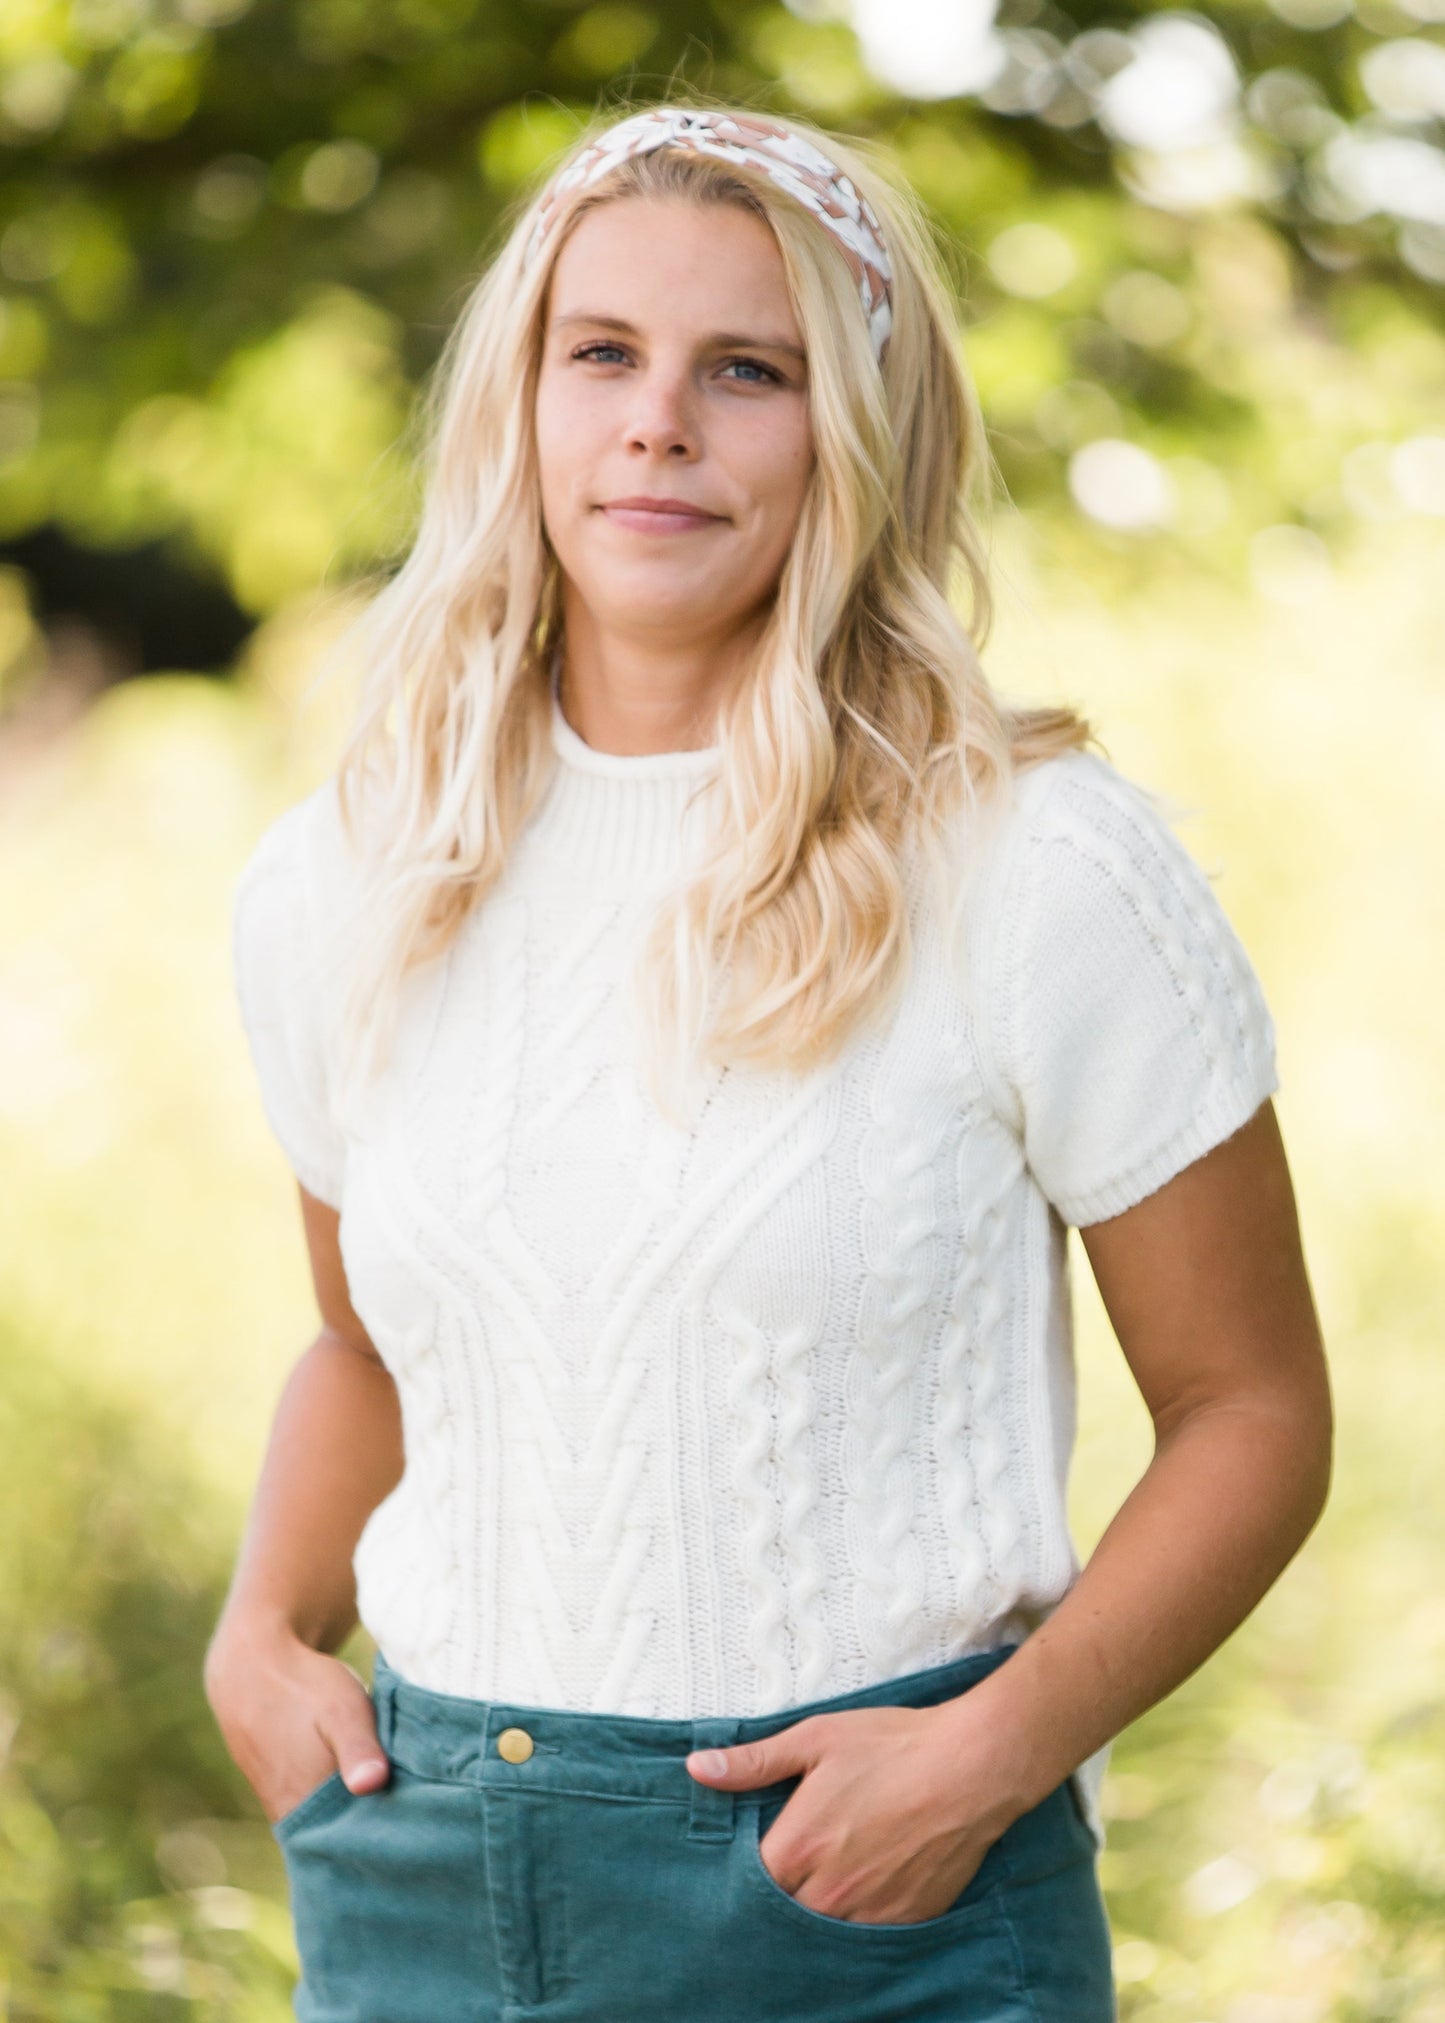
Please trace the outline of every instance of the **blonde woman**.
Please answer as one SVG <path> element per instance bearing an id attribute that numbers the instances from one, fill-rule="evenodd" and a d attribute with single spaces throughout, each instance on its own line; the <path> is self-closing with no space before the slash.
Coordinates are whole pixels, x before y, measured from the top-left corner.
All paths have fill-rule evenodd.
<path id="1" fill-rule="evenodd" d="M 1275 1116 L 1274 1030 L 1255 973 L 1196 862 L 1070 711 L 1008 706 L 979 665 L 990 595 L 969 499 L 986 451 L 943 270 L 918 206 L 857 142 L 695 98 L 596 123 L 526 207 L 460 316 L 435 384 L 424 506 L 411 554 L 364 615 L 368 688 L 339 772 L 263 834 L 236 893 L 237 984 L 267 1113 L 297 1177 L 323 1327 L 286 1382 L 235 1576 L 205 1667 L 210 1703 L 284 1850 L 302 1970 L 296 2014 L 315 2023 L 433 2023 L 540 2017 L 602 2023 L 1100 2023 L 1114 2014 L 1109 1934 L 1097 1877 L 1100 1779 L 1111 1738 L 1193 1672 L 1251 1610 L 1311 1530 L 1327 1493 L 1330 1391 Z M 1158 1433 L 1154 1457 L 1082 1570 L 1064 1512 L 1075 1403 L 1064 1233 L 1075 1225 Z M 370 1688 L 334 1653 L 360 1619 L 378 1648 Z"/>

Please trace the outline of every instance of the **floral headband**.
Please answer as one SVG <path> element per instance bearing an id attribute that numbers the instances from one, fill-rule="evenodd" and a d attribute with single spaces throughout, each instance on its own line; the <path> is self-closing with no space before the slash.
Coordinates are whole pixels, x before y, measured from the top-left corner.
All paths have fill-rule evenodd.
<path id="1" fill-rule="evenodd" d="M 624 160 L 666 146 L 677 146 L 758 168 L 821 221 L 839 243 L 855 279 L 877 359 L 881 365 L 891 329 L 891 263 L 875 211 L 849 177 L 809 141 L 764 116 L 658 108 L 629 117 L 602 134 L 552 179 L 541 201 L 526 249 L 525 264 L 531 265 L 556 217 L 563 192 L 592 184 Z"/>

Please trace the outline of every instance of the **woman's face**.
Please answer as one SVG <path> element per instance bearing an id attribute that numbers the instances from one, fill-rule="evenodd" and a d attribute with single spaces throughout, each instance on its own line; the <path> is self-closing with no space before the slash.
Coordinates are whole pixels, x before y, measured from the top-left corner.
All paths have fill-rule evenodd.
<path id="1" fill-rule="evenodd" d="M 736 206 L 630 198 L 602 205 L 583 217 L 557 258 L 548 293 L 535 417 L 544 524 L 567 581 L 566 599 L 580 598 L 601 632 L 656 647 L 723 648 L 770 599 L 797 525 L 813 459 L 805 358 L 776 240 L 761 218 Z M 704 517 L 621 505 L 632 499 L 680 500 Z"/>

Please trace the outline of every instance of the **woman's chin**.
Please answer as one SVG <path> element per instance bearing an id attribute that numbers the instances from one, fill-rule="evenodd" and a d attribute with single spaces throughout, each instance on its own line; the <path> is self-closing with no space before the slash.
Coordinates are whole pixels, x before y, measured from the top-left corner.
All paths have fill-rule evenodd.
<path id="1" fill-rule="evenodd" d="M 706 632 L 726 631 L 737 623 L 736 586 L 728 586 L 733 593 L 724 597 L 716 586 L 699 584 L 684 578 L 671 582 L 660 580 L 665 572 L 655 569 L 635 573 L 613 568 L 603 595 L 587 593 L 586 602 L 600 631 L 632 635 L 654 629 Z"/>

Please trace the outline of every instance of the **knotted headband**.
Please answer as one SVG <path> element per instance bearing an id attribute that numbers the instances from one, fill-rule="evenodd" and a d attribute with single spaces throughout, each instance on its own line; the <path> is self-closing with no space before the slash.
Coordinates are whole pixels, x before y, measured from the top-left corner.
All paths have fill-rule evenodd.
<path id="1" fill-rule="evenodd" d="M 877 359 L 881 365 L 891 329 L 891 263 L 875 211 L 850 178 L 810 141 L 760 115 L 656 108 L 628 117 L 601 135 L 552 178 L 542 198 L 526 250 L 526 265 L 532 263 L 558 214 L 563 193 L 592 184 L 624 160 L 666 146 L 677 146 L 762 170 L 779 187 L 814 214 L 840 245 L 856 282 Z"/>

